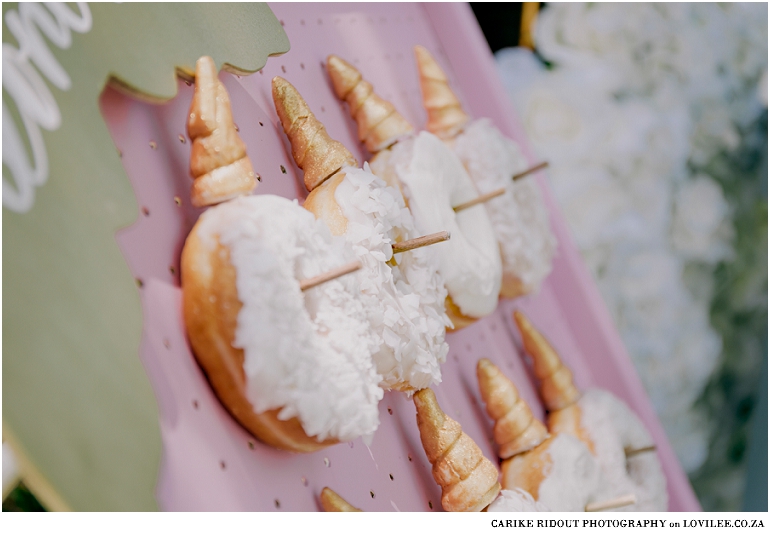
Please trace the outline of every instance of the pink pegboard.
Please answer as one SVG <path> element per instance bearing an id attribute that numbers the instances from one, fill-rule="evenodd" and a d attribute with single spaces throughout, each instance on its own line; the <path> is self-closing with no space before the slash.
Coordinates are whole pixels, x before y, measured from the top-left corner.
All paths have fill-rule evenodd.
<path id="1" fill-rule="evenodd" d="M 420 443 L 413 403 L 401 393 L 387 393 L 380 406 L 381 424 L 369 448 L 360 439 L 311 454 L 292 454 L 272 449 L 252 439 L 221 407 L 192 356 L 184 332 L 180 309 L 179 258 L 185 238 L 201 211 L 189 206 L 189 144 L 184 127 L 193 89 L 180 82 L 179 95 L 162 107 L 140 103 L 107 88 L 100 105 L 137 197 L 140 212 L 135 223 L 115 236 L 139 285 L 145 321 L 140 355 L 158 399 L 164 452 L 156 495 L 162 510 L 257 510 L 318 511 L 317 495 L 328 485 L 354 505 L 368 511 L 440 511 L 440 494 Z M 322 64 L 332 52 L 352 62 L 386 99 L 418 127 L 425 122 L 412 47 L 418 43 L 428 48 L 447 69 L 451 82 L 471 113 L 492 118 L 499 128 L 524 146 L 531 163 L 535 163 L 495 72 L 493 60 L 467 4 L 275 4 L 270 7 L 283 24 L 291 43 L 291 52 L 269 60 L 263 71 L 247 77 L 220 75 L 231 96 L 233 112 L 254 167 L 263 179 L 256 193 L 305 198 L 300 173 L 294 164 L 272 104 L 270 80 L 278 74 L 296 86 L 332 136 L 352 150 L 362 162 L 367 159 L 356 139 L 356 130 L 345 107 L 334 97 Z M 443 370 L 444 382 L 434 390 L 443 409 L 471 435 L 490 459 L 497 459 L 491 443 L 491 426 L 481 406 L 474 370 L 478 358 L 489 357 L 512 378 L 539 418 L 544 415 L 510 315 L 515 308 L 522 308 L 560 351 L 581 388 L 597 386 L 611 390 L 634 409 L 652 432 L 668 479 L 671 511 L 701 509 L 676 459 L 598 293 L 575 248 L 542 175 L 539 177 L 559 245 L 553 271 L 539 294 L 514 301 L 502 301 L 495 314 L 449 337 L 450 352 Z"/>

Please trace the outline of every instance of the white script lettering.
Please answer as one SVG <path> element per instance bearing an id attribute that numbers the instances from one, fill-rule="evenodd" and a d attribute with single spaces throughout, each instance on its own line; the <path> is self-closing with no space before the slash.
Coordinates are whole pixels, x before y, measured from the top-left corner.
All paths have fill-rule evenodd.
<path id="1" fill-rule="evenodd" d="M 15 187 L 3 176 L 2 188 L 3 206 L 18 213 L 27 213 L 34 204 L 34 188 L 42 185 L 47 181 L 49 170 L 47 154 L 40 128 L 50 131 L 58 129 L 61 124 L 61 112 L 43 76 L 58 88 L 64 91 L 69 90 L 72 84 L 69 76 L 48 48 L 42 34 L 61 49 L 68 49 L 72 43 L 71 30 L 83 34 L 92 28 L 92 15 L 86 2 L 78 2 L 79 15 L 62 3 L 46 3 L 47 10 L 39 3 L 20 3 L 17 10 L 6 11 L 5 22 L 18 43 L 18 49 L 9 43 L 2 44 L 3 88 L 14 102 L 19 113 L 32 154 L 32 162 L 28 157 L 23 138 L 4 101 L 3 110 L 2 160 L 12 175 Z"/>

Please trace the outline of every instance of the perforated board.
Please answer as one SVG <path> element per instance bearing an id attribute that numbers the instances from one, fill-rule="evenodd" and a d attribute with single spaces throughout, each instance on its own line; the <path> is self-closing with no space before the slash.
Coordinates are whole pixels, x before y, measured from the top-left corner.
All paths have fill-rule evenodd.
<path id="1" fill-rule="evenodd" d="M 285 453 L 263 445 L 249 436 L 218 403 L 190 352 L 184 333 L 180 307 L 179 258 L 184 240 L 200 212 L 189 205 L 188 144 L 184 126 L 193 89 L 180 81 L 178 97 L 162 106 L 140 103 L 109 89 L 102 96 L 101 109 L 135 191 L 140 209 L 136 223 L 116 235 L 132 274 L 141 282 L 140 293 L 144 316 L 141 358 L 158 399 L 164 452 L 156 497 L 165 510 L 207 510 L 318 511 L 317 495 L 328 485 L 355 506 L 368 511 L 440 511 L 440 489 L 433 480 L 416 428 L 414 404 L 402 393 L 387 393 L 379 408 L 381 424 L 370 448 L 358 440 L 310 454 Z M 425 123 L 412 47 L 417 43 L 427 47 L 445 67 L 454 86 L 472 115 L 491 117 L 500 129 L 526 147 L 526 142 L 497 80 L 492 59 L 467 5 L 364 4 L 275 4 L 270 6 L 283 24 L 292 46 L 289 54 L 269 60 L 262 72 L 246 77 L 220 75 L 231 96 L 233 112 L 254 167 L 263 179 L 255 194 L 273 194 L 302 199 L 305 194 L 300 171 L 294 166 L 271 100 L 270 79 L 279 74 L 296 86 L 333 138 L 342 141 L 362 161 L 366 160 L 348 113 L 333 94 L 322 63 L 331 52 L 353 62 L 380 93 L 416 126 Z M 671 510 L 695 510 L 699 508 L 685 476 L 677 462 L 597 292 L 574 247 L 543 178 L 539 176 L 559 244 L 553 272 L 537 295 L 513 301 L 502 301 L 494 314 L 449 337 L 450 351 L 443 373 L 445 381 L 435 389 L 441 407 L 471 435 L 490 459 L 497 459 L 491 440 L 491 424 L 482 409 L 474 369 L 479 358 L 488 357 L 510 376 L 539 419 L 543 415 L 510 313 L 520 307 L 552 341 L 574 373 L 578 387 L 605 387 L 629 403 L 652 432 L 667 475 Z"/>

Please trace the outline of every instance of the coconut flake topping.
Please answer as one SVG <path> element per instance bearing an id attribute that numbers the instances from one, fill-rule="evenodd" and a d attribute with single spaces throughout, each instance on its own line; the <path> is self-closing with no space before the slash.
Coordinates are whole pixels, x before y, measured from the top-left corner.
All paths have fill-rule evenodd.
<path id="1" fill-rule="evenodd" d="M 393 256 L 391 244 L 417 237 L 412 218 L 399 192 L 374 175 L 366 163 L 363 169 L 344 167 L 345 177 L 335 189 L 335 199 L 348 221 L 345 237 L 363 264 L 365 274 L 360 283 L 362 298 L 367 304 L 373 332 L 377 337 L 381 347 L 374 357 L 378 372 L 383 376 L 382 387 L 411 391 L 424 388 L 441 381 L 440 365 L 445 361 L 449 349 L 445 341 L 445 330 L 451 323 L 445 313 L 446 288 L 428 249 L 418 249 L 398 254 L 395 267 L 387 263 Z"/>
<path id="2" fill-rule="evenodd" d="M 199 230 L 203 242 L 213 250 L 218 236 L 221 244 L 227 247 L 237 276 L 236 285 L 241 304 L 234 346 L 244 350 L 244 368 L 247 378 L 247 395 L 257 413 L 280 407 L 279 419 L 298 417 L 306 434 L 322 440 L 331 437 L 344 441 L 373 434 L 379 423 L 377 404 L 383 395 L 371 356 L 378 348 L 377 337 L 370 331 L 368 317 L 372 314 L 358 288 L 366 281 L 358 271 L 302 292 L 298 282 L 353 260 L 355 256 L 342 239 L 333 237 L 326 226 L 294 201 L 271 195 L 259 195 L 239 198 L 211 208 L 202 215 Z"/>
<path id="3" fill-rule="evenodd" d="M 397 175 L 414 218 L 417 230 L 423 235 L 448 230 L 452 239 L 429 247 L 430 253 L 435 256 L 450 296 L 465 316 L 482 317 L 493 312 L 497 305 L 502 276 L 502 266 L 499 247 L 488 215 L 480 205 L 455 213 L 452 207 L 476 198 L 478 192 L 458 158 L 438 137 L 427 132 L 421 132 L 416 136 L 397 143 L 386 157 L 376 158 L 371 165 L 378 176 Z"/>

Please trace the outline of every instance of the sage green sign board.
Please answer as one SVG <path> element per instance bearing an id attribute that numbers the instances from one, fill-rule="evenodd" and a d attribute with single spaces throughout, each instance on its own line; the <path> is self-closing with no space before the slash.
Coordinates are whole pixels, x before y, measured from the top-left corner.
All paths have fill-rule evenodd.
<path id="1" fill-rule="evenodd" d="M 161 103 L 176 96 L 178 73 L 192 74 L 197 57 L 210 54 L 221 67 L 240 75 L 261 70 L 269 56 L 288 52 L 288 37 L 266 4 L 107 4 L 51 6 L 3 3 L 3 427 L 69 508 L 77 510 L 156 510 L 154 492 L 161 450 L 157 408 L 150 384 L 138 358 L 142 320 L 138 290 L 113 236 L 118 229 L 130 226 L 139 215 L 135 198 L 98 107 L 98 98 L 108 80 L 138 97 Z"/>

